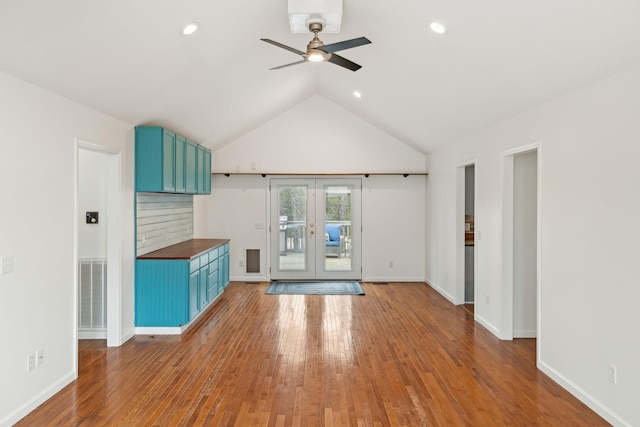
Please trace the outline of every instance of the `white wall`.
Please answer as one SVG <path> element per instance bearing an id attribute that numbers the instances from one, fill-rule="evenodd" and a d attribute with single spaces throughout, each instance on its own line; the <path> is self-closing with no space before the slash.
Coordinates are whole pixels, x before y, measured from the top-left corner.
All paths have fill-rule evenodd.
<path id="1" fill-rule="evenodd" d="M 0 425 L 10 425 L 73 379 L 76 374 L 76 306 L 75 223 L 76 213 L 74 209 L 76 186 L 75 180 L 76 138 L 94 143 L 116 152 L 124 148 L 126 132 L 131 125 L 96 112 L 0 72 L 0 128 L 3 134 L 0 149 L 0 181 L 2 185 L 2 208 L 0 212 L 0 256 L 14 256 L 15 272 L 0 276 L 0 412 Z M 39 348 L 45 349 L 45 364 L 27 373 L 27 356 Z M 132 254 L 123 253 L 123 265 L 128 256 L 132 265 L 133 233 L 127 238 Z M 133 274 L 127 283 L 123 278 L 123 287 L 132 291 Z M 125 210 L 132 210 L 132 198 L 123 200 Z M 121 226 L 125 232 L 130 228 L 124 221 Z"/>
<path id="2" fill-rule="evenodd" d="M 106 180 L 107 174 L 107 166 L 108 154 L 84 149 L 80 149 L 78 155 L 78 222 L 79 226 L 78 235 L 78 258 L 107 258 L 107 239 L 106 222 L 107 190 Z M 99 211 L 99 219 L 97 224 L 87 224 L 85 218 L 86 211 Z"/>
<path id="3" fill-rule="evenodd" d="M 213 153 L 213 172 L 327 173 L 424 172 L 425 156 L 320 95 L 314 95 L 267 123 Z M 393 280 L 424 281 L 424 247 L 425 178 L 421 176 L 372 176 L 363 180 L 363 248 L 365 280 Z M 247 276 L 238 261 L 244 258 L 244 248 L 261 249 L 265 275 L 267 270 L 268 227 L 256 230 L 255 223 L 267 224 L 268 200 L 268 179 L 260 176 L 228 176 L 214 175 L 211 196 L 196 198 L 194 208 L 197 213 L 204 204 L 206 220 L 198 212 L 194 221 L 195 235 L 200 237 L 231 238 L 231 280 L 263 280 L 268 277 Z M 388 268 L 389 261 L 394 261 L 394 268 Z"/>
<path id="4" fill-rule="evenodd" d="M 501 178 L 502 152 L 540 140 L 539 158 L 541 175 L 541 264 L 538 342 L 539 367 L 616 425 L 640 425 L 640 413 L 637 402 L 640 379 L 640 343 L 637 339 L 637 302 L 640 298 L 640 248 L 637 244 L 640 233 L 635 225 L 640 207 L 640 167 L 640 67 L 636 67 L 570 94 L 478 133 L 455 144 L 432 153 L 429 158 L 426 275 L 434 287 L 445 293 L 455 294 L 455 213 L 456 167 L 471 158 L 477 158 L 476 229 L 478 257 L 476 288 L 479 295 L 475 309 L 479 321 L 499 336 L 504 327 L 501 271 Z M 617 365 L 618 381 L 615 385 L 608 381 L 608 363 Z"/>

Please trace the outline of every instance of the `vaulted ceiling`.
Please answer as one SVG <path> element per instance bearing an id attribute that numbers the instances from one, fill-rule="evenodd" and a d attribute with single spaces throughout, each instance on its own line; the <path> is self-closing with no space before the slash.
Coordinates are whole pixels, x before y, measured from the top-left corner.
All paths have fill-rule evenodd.
<path id="1" fill-rule="evenodd" d="M 313 34 L 291 34 L 285 0 L 245 0 L 223 1 L 201 0 L 0 0 L 0 70 L 132 124 L 161 124 L 215 149 L 277 116 L 315 93 L 322 95 L 418 150 L 427 152 L 546 101 L 640 62 L 640 0 L 494 0 L 472 1 L 432 0 L 343 0 L 342 31 L 338 34 L 320 33 L 320 38 L 327 44 L 364 35 L 373 43 L 339 53 L 364 67 L 355 73 L 329 63 L 307 63 L 274 71 L 268 69 L 299 60 L 295 54 L 260 41 L 266 37 L 304 51 Z M 189 38 L 179 33 L 184 25 L 193 21 L 199 22 L 199 30 Z M 438 21 L 447 26 L 447 34 L 437 35 L 428 28 L 431 21 Z M 354 89 L 363 93 L 360 99 L 353 97 Z"/>

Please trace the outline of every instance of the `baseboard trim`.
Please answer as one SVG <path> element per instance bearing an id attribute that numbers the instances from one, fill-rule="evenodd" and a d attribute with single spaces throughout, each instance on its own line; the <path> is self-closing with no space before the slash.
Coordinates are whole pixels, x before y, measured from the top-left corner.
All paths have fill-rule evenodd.
<path id="1" fill-rule="evenodd" d="M 123 333 L 121 345 L 128 341 L 128 340 L 132 338 L 136 335 L 135 328 L 135 327 L 131 329 L 126 333 L 124 335 Z"/>
<path id="2" fill-rule="evenodd" d="M 135 335 L 179 335 L 183 333 L 182 327 L 135 327 Z"/>
<path id="3" fill-rule="evenodd" d="M 488 330 L 497 337 L 503 340 L 505 339 L 500 336 L 500 334 L 499 329 L 493 325 L 481 316 L 475 314 L 475 321 L 481 325 Z"/>
<path id="4" fill-rule="evenodd" d="M 514 330 L 513 334 L 513 338 L 537 338 L 537 330 L 535 329 L 525 329 L 523 330 Z"/>
<path id="5" fill-rule="evenodd" d="M 201 317 L 205 313 L 212 308 L 224 291 L 223 291 L 215 297 L 202 311 L 188 323 L 184 325 L 175 327 L 135 327 L 135 335 L 179 335 L 181 334 L 195 324 Z"/>
<path id="6" fill-rule="evenodd" d="M 107 339 L 107 333 L 106 329 L 102 329 L 98 330 L 78 330 L 78 339 Z"/>
<path id="7" fill-rule="evenodd" d="M 449 301 L 456 306 L 454 297 L 439 286 L 433 281 L 429 279 L 426 279 L 425 282 L 428 285 L 439 293 Z"/>
<path id="8" fill-rule="evenodd" d="M 268 277 L 264 275 L 245 275 L 243 276 L 234 276 L 230 277 L 230 281 L 235 282 L 266 282 L 270 281 Z"/>
<path id="9" fill-rule="evenodd" d="M 52 397 L 66 386 L 72 382 L 77 378 L 77 371 L 72 371 L 35 396 L 35 397 L 27 402 L 5 417 L 4 419 L 0 420 L 0 427 L 9 427 L 16 423 L 38 407 L 43 403 Z"/>
<path id="10" fill-rule="evenodd" d="M 538 368 L 566 390 L 569 392 L 612 425 L 619 426 L 632 427 L 632 424 L 618 415 L 613 411 L 573 382 L 541 360 L 538 365 Z"/>
<path id="11" fill-rule="evenodd" d="M 398 276 L 394 277 L 386 276 L 366 276 L 359 281 L 364 282 L 412 282 L 410 283 L 417 282 L 424 283 L 425 281 L 424 277 L 414 277 Z"/>

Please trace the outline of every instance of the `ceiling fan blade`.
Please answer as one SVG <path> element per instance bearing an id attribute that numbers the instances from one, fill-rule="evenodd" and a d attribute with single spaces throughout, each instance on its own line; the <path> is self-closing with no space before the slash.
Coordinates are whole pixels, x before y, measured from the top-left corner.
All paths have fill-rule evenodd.
<path id="1" fill-rule="evenodd" d="M 294 48 L 290 47 L 275 41 L 268 39 L 263 39 L 265 38 L 261 39 L 261 40 L 281 48 L 297 54 L 302 56 L 306 56 L 306 52 L 303 52 Z"/>
<path id="2" fill-rule="evenodd" d="M 347 59 L 336 54 L 332 54 L 328 60 L 328 62 L 335 64 L 348 69 L 355 72 L 361 68 L 361 66 Z"/>
<path id="3" fill-rule="evenodd" d="M 348 49 L 364 45 L 372 43 L 366 37 L 362 37 L 358 38 L 344 41 L 322 46 L 316 49 L 321 50 L 327 53 L 333 53 L 339 51 Z"/>
<path id="4" fill-rule="evenodd" d="M 269 69 L 271 70 L 276 70 L 284 68 L 295 65 L 300 64 L 306 62 L 306 60 L 301 60 L 303 61 L 299 61 L 292 63 L 280 66 Z"/>

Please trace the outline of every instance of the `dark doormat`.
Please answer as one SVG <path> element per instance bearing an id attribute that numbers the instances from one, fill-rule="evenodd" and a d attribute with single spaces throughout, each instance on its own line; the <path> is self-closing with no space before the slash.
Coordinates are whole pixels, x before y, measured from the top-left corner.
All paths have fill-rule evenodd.
<path id="1" fill-rule="evenodd" d="M 291 282 L 273 281 L 265 293 L 279 295 L 285 294 L 296 295 L 363 295 L 365 294 L 359 283 L 355 281 L 327 282 Z"/>

